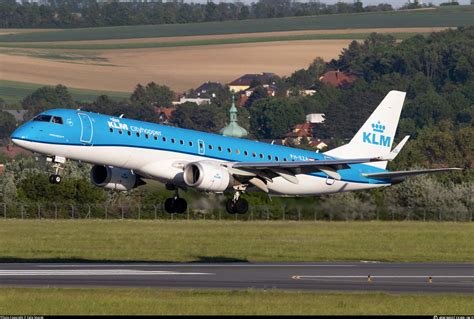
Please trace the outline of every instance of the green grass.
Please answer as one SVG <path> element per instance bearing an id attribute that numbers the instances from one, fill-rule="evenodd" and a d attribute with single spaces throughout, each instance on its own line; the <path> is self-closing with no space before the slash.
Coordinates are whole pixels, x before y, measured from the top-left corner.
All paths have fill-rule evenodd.
<path id="1" fill-rule="evenodd" d="M 470 295 L 448 294 L 406 294 L 398 295 L 382 293 L 326 293 L 271 290 L 267 291 L 246 290 L 242 291 L 214 291 L 139 289 L 126 289 L 118 288 L 110 289 L 52 288 L 2 288 L 0 296 L 0 313 L 6 314 L 63 315 L 79 314 L 86 315 L 124 315 L 128 314 L 157 315 L 171 314 L 176 315 L 217 315 L 221 314 L 234 315 L 267 315 L 271 314 L 302 315 L 318 314 L 323 315 L 356 315 L 369 314 L 373 315 L 408 314 L 425 315 L 448 314 L 468 315 L 474 313 L 474 297 Z"/>
<path id="2" fill-rule="evenodd" d="M 30 94 L 39 88 L 45 86 L 44 84 L 39 84 L 20 82 L 11 81 L 5 80 L 0 80 L 0 97 L 8 104 L 13 104 L 21 102 L 22 99 Z M 121 99 L 129 97 L 131 93 L 123 92 L 91 90 L 71 88 L 68 89 L 74 99 L 80 101 L 89 102 L 94 100 L 98 96 L 104 94 L 108 95 L 111 99 Z"/>
<path id="3" fill-rule="evenodd" d="M 191 46 L 218 45 L 230 44 L 253 43 L 267 42 L 284 41 L 315 40 L 355 40 L 366 39 L 371 33 L 349 33 L 345 34 L 312 34 L 284 36 L 254 37 L 230 38 L 183 41 L 161 42 L 106 44 L 74 44 L 70 43 L 64 44 L 60 44 L 36 42 L 30 43 L 4 42 L 0 42 L 0 47 L 11 48 L 24 48 L 47 49 L 89 50 L 133 49 L 144 48 L 186 47 Z M 402 40 L 418 34 L 411 32 L 399 32 L 395 33 L 389 33 L 397 39 Z"/>
<path id="4" fill-rule="evenodd" d="M 202 35 L 286 31 L 328 29 L 362 28 L 425 27 L 450 27 L 471 25 L 474 20 L 474 6 L 466 6 L 437 8 L 433 10 L 411 11 L 402 11 L 367 13 L 313 16 L 235 21 L 200 23 L 161 25 L 129 26 L 74 29 L 4 35 L 0 36 L 0 41 L 7 42 L 25 42 L 60 41 L 119 39 Z"/>
<path id="5" fill-rule="evenodd" d="M 196 261 L 251 261 L 255 262 L 300 261 L 349 261 L 372 260 L 398 262 L 461 262 L 474 260 L 474 223 L 432 222 L 273 222 L 202 221 L 72 220 L 8 220 L 0 220 L 0 261 L 31 260 L 46 261 L 75 260 L 156 261 L 183 262 Z"/>

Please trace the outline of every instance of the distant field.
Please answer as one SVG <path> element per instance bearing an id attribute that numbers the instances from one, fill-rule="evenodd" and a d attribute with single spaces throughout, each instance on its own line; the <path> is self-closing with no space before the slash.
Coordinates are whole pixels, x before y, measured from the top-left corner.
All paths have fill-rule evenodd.
<path id="1" fill-rule="evenodd" d="M 367 38 L 371 33 L 348 33 L 326 34 L 279 35 L 270 35 L 262 37 L 237 37 L 195 40 L 179 41 L 162 41 L 163 38 L 156 39 L 156 42 L 141 41 L 129 42 L 125 40 L 113 43 L 96 43 L 84 43 L 85 41 L 67 41 L 67 43 L 59 42 L 30 42 L 26 43 L 10 42 L 0 42 L 0 47 L 21 48 L 50 49 L 83 50 L 102 50 L 160 48 L 198 46 L 237 44 L 250 43 L 273 42 L 278 41 L 283 42 L 307 40 L 362 40 Z M 416 32 L 389 32 L 389 34 L 400 40 L 405 39 L 420 33 Z"/>
<path id="2" fill-rule="evenodd" d="M 2 288 L 0 296 L 0 312 L 15 315 L 153 315 L 217 315 L 221 314 L 234 315 L 393 315 L 422 315 L 445 314 L 470 315 L 474 312 L 474 299 L 472 295 L 447 294 L 401 294 L 397 295 L 382 293 L 325 293 L 269 290 L 221 291 L 207 290 L 203 291 L 183 290 L 131 289 L 117 288 L 107 289 L 97 288 L 93 289 L 67 288 Z"/>
<path id="3" fill-rule="evenodd" d="M 90 53 L 86 50 L 75 50 L 76 58 L 72 60 L 59 57 L 52 60 L 51 56 L 66 55 L 59 50 L 47 50 L 41 53 L 46 56 L 38 57 L 39 53 L 0 53 L 0 58 L 3 62 L 1 76 L 5 80 L 20 82 L 39 83 L 51 85 L 61 83 L 69 87 L 84 89 L 131 92 L 138 83 L 147 83 L 151 81 L 169 86 L 178 92 L 195 88 L 206 81 L 227 83 L 246 73 L 273 72 L 281 76 L 288 75 L 300 68 L 305 68 L 318 56 L 328 60 L 337 57 L 343 48 L 348 46 L 351 40 L 309 40 L 305 41 L 286 41 L 216 45 L 119 50 L 93 51 L 103 61 L 80 60 L 78 56 Z M 7 49 L 17 51 L 34 49 Z"/>
<path id="4" fill-rule="evenodd" d="M 72 29 L 49 32 L 41 32 L 0 35 L 0 41 L 7 42 L 65 41 L 92 40 L 118 39 L 204 35 L 286 31 L 327 29 L 380 28 L 391 28 L 402 27 L 406 28 L 417 27 L 451 27 L 472 25 L 474 18 L 474 6 L 460 6 L 458 7 L 445 7 L 428 10 L 403 11 L 368 13 L 313 16 L 235 21 L 183 24 L 134 26 L 92 28 Z"/>
<path id="5" fill-rule="evenodd" d="M 15 261 L 146 261 L 178 262 L 213 261 L 291 262 L 306 261 L 359 261 L 363 260 L 401 262 L 462 262 L 474 260 L 474 223 L 432 222 L 271 222 L 203 221 L 73 220 L 6 220 L 0 219 L 0 262 Z"/>
<path id="6" fill-rule="evenodd" d="M 25 97 L 40 87 L 45 86 L 40 84 L 26 83 L 3 80 L 0 80 L 0 97 L 4 100 L 9 104 L 18 103 Z M 78 89 L 72 88 L 67 88 L 72 95 L 75 100 L 87 102 L 93 101 L 98 96 L 105 94 L 114 99 L 120 99 L 129 97 L 131 93 L 122 92 L 100 91 Z"/>

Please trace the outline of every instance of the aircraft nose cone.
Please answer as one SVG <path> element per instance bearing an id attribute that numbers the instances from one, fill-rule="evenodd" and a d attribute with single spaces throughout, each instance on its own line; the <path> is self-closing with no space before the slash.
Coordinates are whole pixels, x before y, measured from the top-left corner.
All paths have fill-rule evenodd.
<path id="1" fill-rule="evenodd" d="M 28 138 L 28 132 L 27 128 L 23 125 L 19 127 L 11 134 L 11 138 L 13 142 L 17 144 L 18 139 L 19 140 L 23 140 Z"/>

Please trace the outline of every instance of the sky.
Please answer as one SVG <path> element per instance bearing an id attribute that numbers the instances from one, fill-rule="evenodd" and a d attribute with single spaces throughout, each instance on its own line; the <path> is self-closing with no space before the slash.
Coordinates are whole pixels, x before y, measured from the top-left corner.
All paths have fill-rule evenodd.
<path id="1" fill-rule="evenodd" d="M 392 1 L 386 0 L 388 1 L 378 0 L 362 0 L 363 6 L 370 5 L 375 5 L 381 3 L 387 3 L 391 4 L 395 8 L 400 7 L 408 2 L 408 0 L 396 0 Z M 339 1 L 341 0 L 321 0 L 321 3 L 332 4 L 339 2 L 347 2 L 352 3 L 352 0 L 345 0 Z M 448 2 L 450 0 L 424 0 L 423 3 L 428 3 L 430 2 L 437 5 L 444 2 Z M 457 0 L 461 5 L 466 4 L 470 4 L 470 0 Z M 213 2 L 234 2 L 234 0 L 213 0 Z M 206 3 L 206 0 L 188 0 L 188 2 L 195 2 Z M 245 3 L 250 3 L 255 2 L 258 0 L 239 0 Z M 308 2 L 306 1 L 300 1 L 303 2 Z"/>

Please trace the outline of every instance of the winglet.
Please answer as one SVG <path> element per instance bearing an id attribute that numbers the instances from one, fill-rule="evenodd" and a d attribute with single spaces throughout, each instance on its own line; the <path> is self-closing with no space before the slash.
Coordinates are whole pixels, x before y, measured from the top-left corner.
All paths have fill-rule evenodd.
<path id="1" fill-rule="evenodd" d="M 410 137 L 409 135 L 408 135 L 403 138 L 403 140 L 388 154 L 380 157 L 377 159 L 382 160 L 390 161 L 394 160 L 399 153 L 402 149 Z"/>

